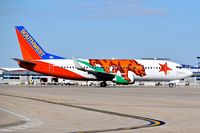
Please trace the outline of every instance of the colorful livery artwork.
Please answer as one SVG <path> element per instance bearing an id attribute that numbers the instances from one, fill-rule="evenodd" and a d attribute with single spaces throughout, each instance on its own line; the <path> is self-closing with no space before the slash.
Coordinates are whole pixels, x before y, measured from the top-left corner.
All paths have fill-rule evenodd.
<path id="1" fill-rule="evenodd" d="M 89 59 L 90 64 L 93 66 L 99 65 L 103 68 L 105 72 L 110 73 L 110 72 L 115 73 L 117 73 L 118 70 L 121 74 L 125 79 L 125 80 L 130 81 L 130 78 L 128 76 L 128 71 L 132 71 L 136 75 L 142 77 L 146 75 L 145 71 L 144 66 L 138 63 L 137 61 L 133 60 L 117 60 L 101 59 Z"/>

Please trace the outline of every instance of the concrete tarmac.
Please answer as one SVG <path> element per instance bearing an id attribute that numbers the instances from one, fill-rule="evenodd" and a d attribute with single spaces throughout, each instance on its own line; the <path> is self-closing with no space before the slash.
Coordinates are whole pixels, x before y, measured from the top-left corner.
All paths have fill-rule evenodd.
<path id="1" fill-rule="evenodd" d="M 196 133 L 200 132 L 200 87 L 177 87 L 173 88 L 163 87 L 129 87 L 123 86 L 102 88 L 98 87 L 71 87 L 67 86 L 63 87 L 55 86 L 0 86 L 0 132 L 31 133 L 39 132 L 58 133 L 74 133 L 78 132 L 93 133 L 101 132 L 124 133 L 189 133 Z"/>

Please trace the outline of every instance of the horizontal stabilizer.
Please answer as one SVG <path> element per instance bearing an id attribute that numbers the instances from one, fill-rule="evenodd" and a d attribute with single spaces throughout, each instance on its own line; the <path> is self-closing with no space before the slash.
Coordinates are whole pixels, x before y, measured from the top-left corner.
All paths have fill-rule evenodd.
<path id="1" fill-rule="evenodd" d="M 30 61 L 28 61 L 16 58 L 11 58 L 11 59 L 20 63 L 24 63 L 28 65 L 36 65 L 36 64 Z"/>

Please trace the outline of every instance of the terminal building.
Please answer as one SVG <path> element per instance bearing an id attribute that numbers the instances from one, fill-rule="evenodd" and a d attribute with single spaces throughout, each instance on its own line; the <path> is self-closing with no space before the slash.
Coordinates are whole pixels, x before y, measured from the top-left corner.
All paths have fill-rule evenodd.
<path id="1" fill-rule="evenodd" d="M 7 85 L 5 84 L 12 85 L 55 85 L 62 84 L 60 85 L 67 84 L 65 85 L 73 84 L 71 83 L 75 81 L 73 81 L 62 79 L 57 78 L 40 74 L 40 73 L 33 72 L 25 69 L 19 68 L 0 68 L 0 84 L 2 84 Z"/>

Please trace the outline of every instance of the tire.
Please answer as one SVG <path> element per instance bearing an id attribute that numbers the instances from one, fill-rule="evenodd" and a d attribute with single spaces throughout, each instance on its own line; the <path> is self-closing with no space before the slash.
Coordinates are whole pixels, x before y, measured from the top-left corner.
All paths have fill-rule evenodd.
<path id="1" fill-rule="evenodd" d="M 105 82 L 101 82 L 100 85 L 102 87 L 106 87 L 107 85 L 107 83 Z"/>
<path id="2" fill-rule="evenodd" d="M 169 86 L 170 87 L 175 87 L 175 84 L 174 83 L 170 83 Z"/>

